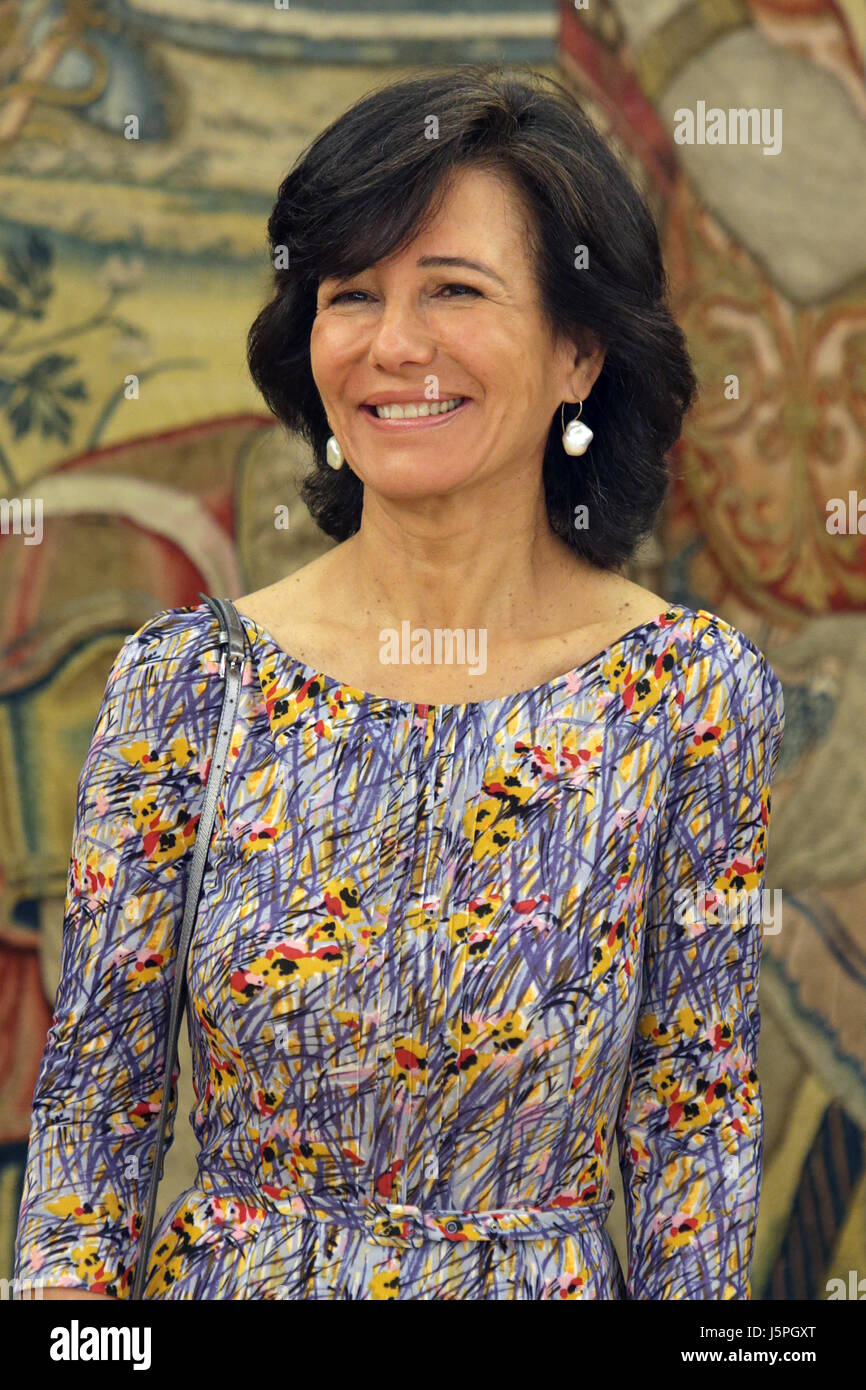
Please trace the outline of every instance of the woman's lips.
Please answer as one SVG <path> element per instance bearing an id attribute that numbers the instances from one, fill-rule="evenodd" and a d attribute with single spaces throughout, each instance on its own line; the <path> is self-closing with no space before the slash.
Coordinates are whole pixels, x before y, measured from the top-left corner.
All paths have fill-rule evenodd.
<path id="1" fill-rule="evenodd" d="M 463 412 L 472 402 L 472 398 L 465 398 L 461 404 L 452 410 L 443 414 L 405 419 L 390 420 L 378 417 L 374 407 L 363 405 L 360 408 L 364 416 L 374 427 L 384 432 L 398 433 L 402 430 L 424 429 L 440 427 L 446 425 Z"/>

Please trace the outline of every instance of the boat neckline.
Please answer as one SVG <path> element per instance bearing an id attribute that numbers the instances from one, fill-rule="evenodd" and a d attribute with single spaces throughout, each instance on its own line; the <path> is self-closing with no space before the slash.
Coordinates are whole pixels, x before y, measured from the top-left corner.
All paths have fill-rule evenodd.
<path id="1" fill-rule="evenodd" d="M 672 628 L 686 616 L 695 617 L 706 610 L 694 610 L 683 604 L 671 603 L 654 617 L 636 625 L 621 634 L 601 650 L 577 665 L 534 686 L 497 696 L 457 703 L 407 700 L 362 690 L 351 682 L 325 672 L 288 652 L 260 622 L 237 609 L 238 617 L 245 626 L 254 630 L 257 639 L 272 650 L 280 659 L 309 678 L 317 678 L 329 688 L 349 690 L 358 695 L 368 707 L 385 706 L 410 711 L 436 710 L 458 712 L 474 709 L 486 710 L 539 697 L 563 685 L 574 682 L 588 670 L 607 659 L 613 651 L 635 639 L 641 634 L 653 629 L 661 631 Z M 202 611 L 208 606 L 201 604 Z"/>

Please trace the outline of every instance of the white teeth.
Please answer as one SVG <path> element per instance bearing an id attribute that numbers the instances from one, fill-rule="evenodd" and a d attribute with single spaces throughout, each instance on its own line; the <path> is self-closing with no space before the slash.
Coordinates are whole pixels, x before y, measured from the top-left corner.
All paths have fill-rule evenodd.
<path id="1" fill-rule="evenodd" d="M 404 405 L 395 404 L 376 406 L 375 410 L 378 417 L 384 419 L 409 419 L 447 413 L 462 403 L 465 398 L 458 397 L 443 401 L 408 403 Z"/>

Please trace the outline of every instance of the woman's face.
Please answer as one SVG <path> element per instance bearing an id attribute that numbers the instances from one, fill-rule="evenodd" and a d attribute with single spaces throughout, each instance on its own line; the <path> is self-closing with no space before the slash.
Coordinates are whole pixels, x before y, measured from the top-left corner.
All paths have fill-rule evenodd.
<path id="1" fill-rule="evenodd" d="M 602 352 L 580 357 L 574 344 L 555 344 L 542 316 L 526 243 L 522 207 L 511 185 L 486 170 L 459 170 L 438 215 L 406 250 L 341 282 L 332 277 L 321 281 L 311 339 L 311 369 L 332 429 L 354 472 L 368 488 L 391 499 L 420 500 L 466 491 L 495 475 L 530 475 L 535 483 L 551 422 L 562 401 L 585 399 L 602 365 Z M 420 419 L 377 419 L 369 401 L 382 403 L 412 401 L 424 406 L 463 398 L 459 408 Z"/>

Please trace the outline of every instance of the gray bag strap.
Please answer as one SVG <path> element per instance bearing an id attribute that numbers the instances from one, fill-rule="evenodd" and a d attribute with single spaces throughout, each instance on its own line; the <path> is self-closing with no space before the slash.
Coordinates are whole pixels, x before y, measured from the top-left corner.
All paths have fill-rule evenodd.
<path id="1" fill-rule="evenodd" d="M 148 1265 L 158 1186 L 163 1174 L 167 1122 L 172 1076 L 177 1059 L 177 1049 L 181 1019 L 186 1000 L 186 962 L 200 897 L 202 881 L 239 700 L 245 649 L 244 632 L 237 611 L 229 600 L 210 597 L 200 592 L 199 597 L 209 605 L 219 620 L 220 627 L 218 639 L 223 648 L 220 675 L 225 681 L 221 711 L 189 872 L 180 938 L 175 964 L 166 1056 L 163 1095 L 157 1130 L 156 1151 L 150 1182 L 146 1211 L 139 1243 L 132 1294 L 133 1299 L 141 1299 Z"/>

